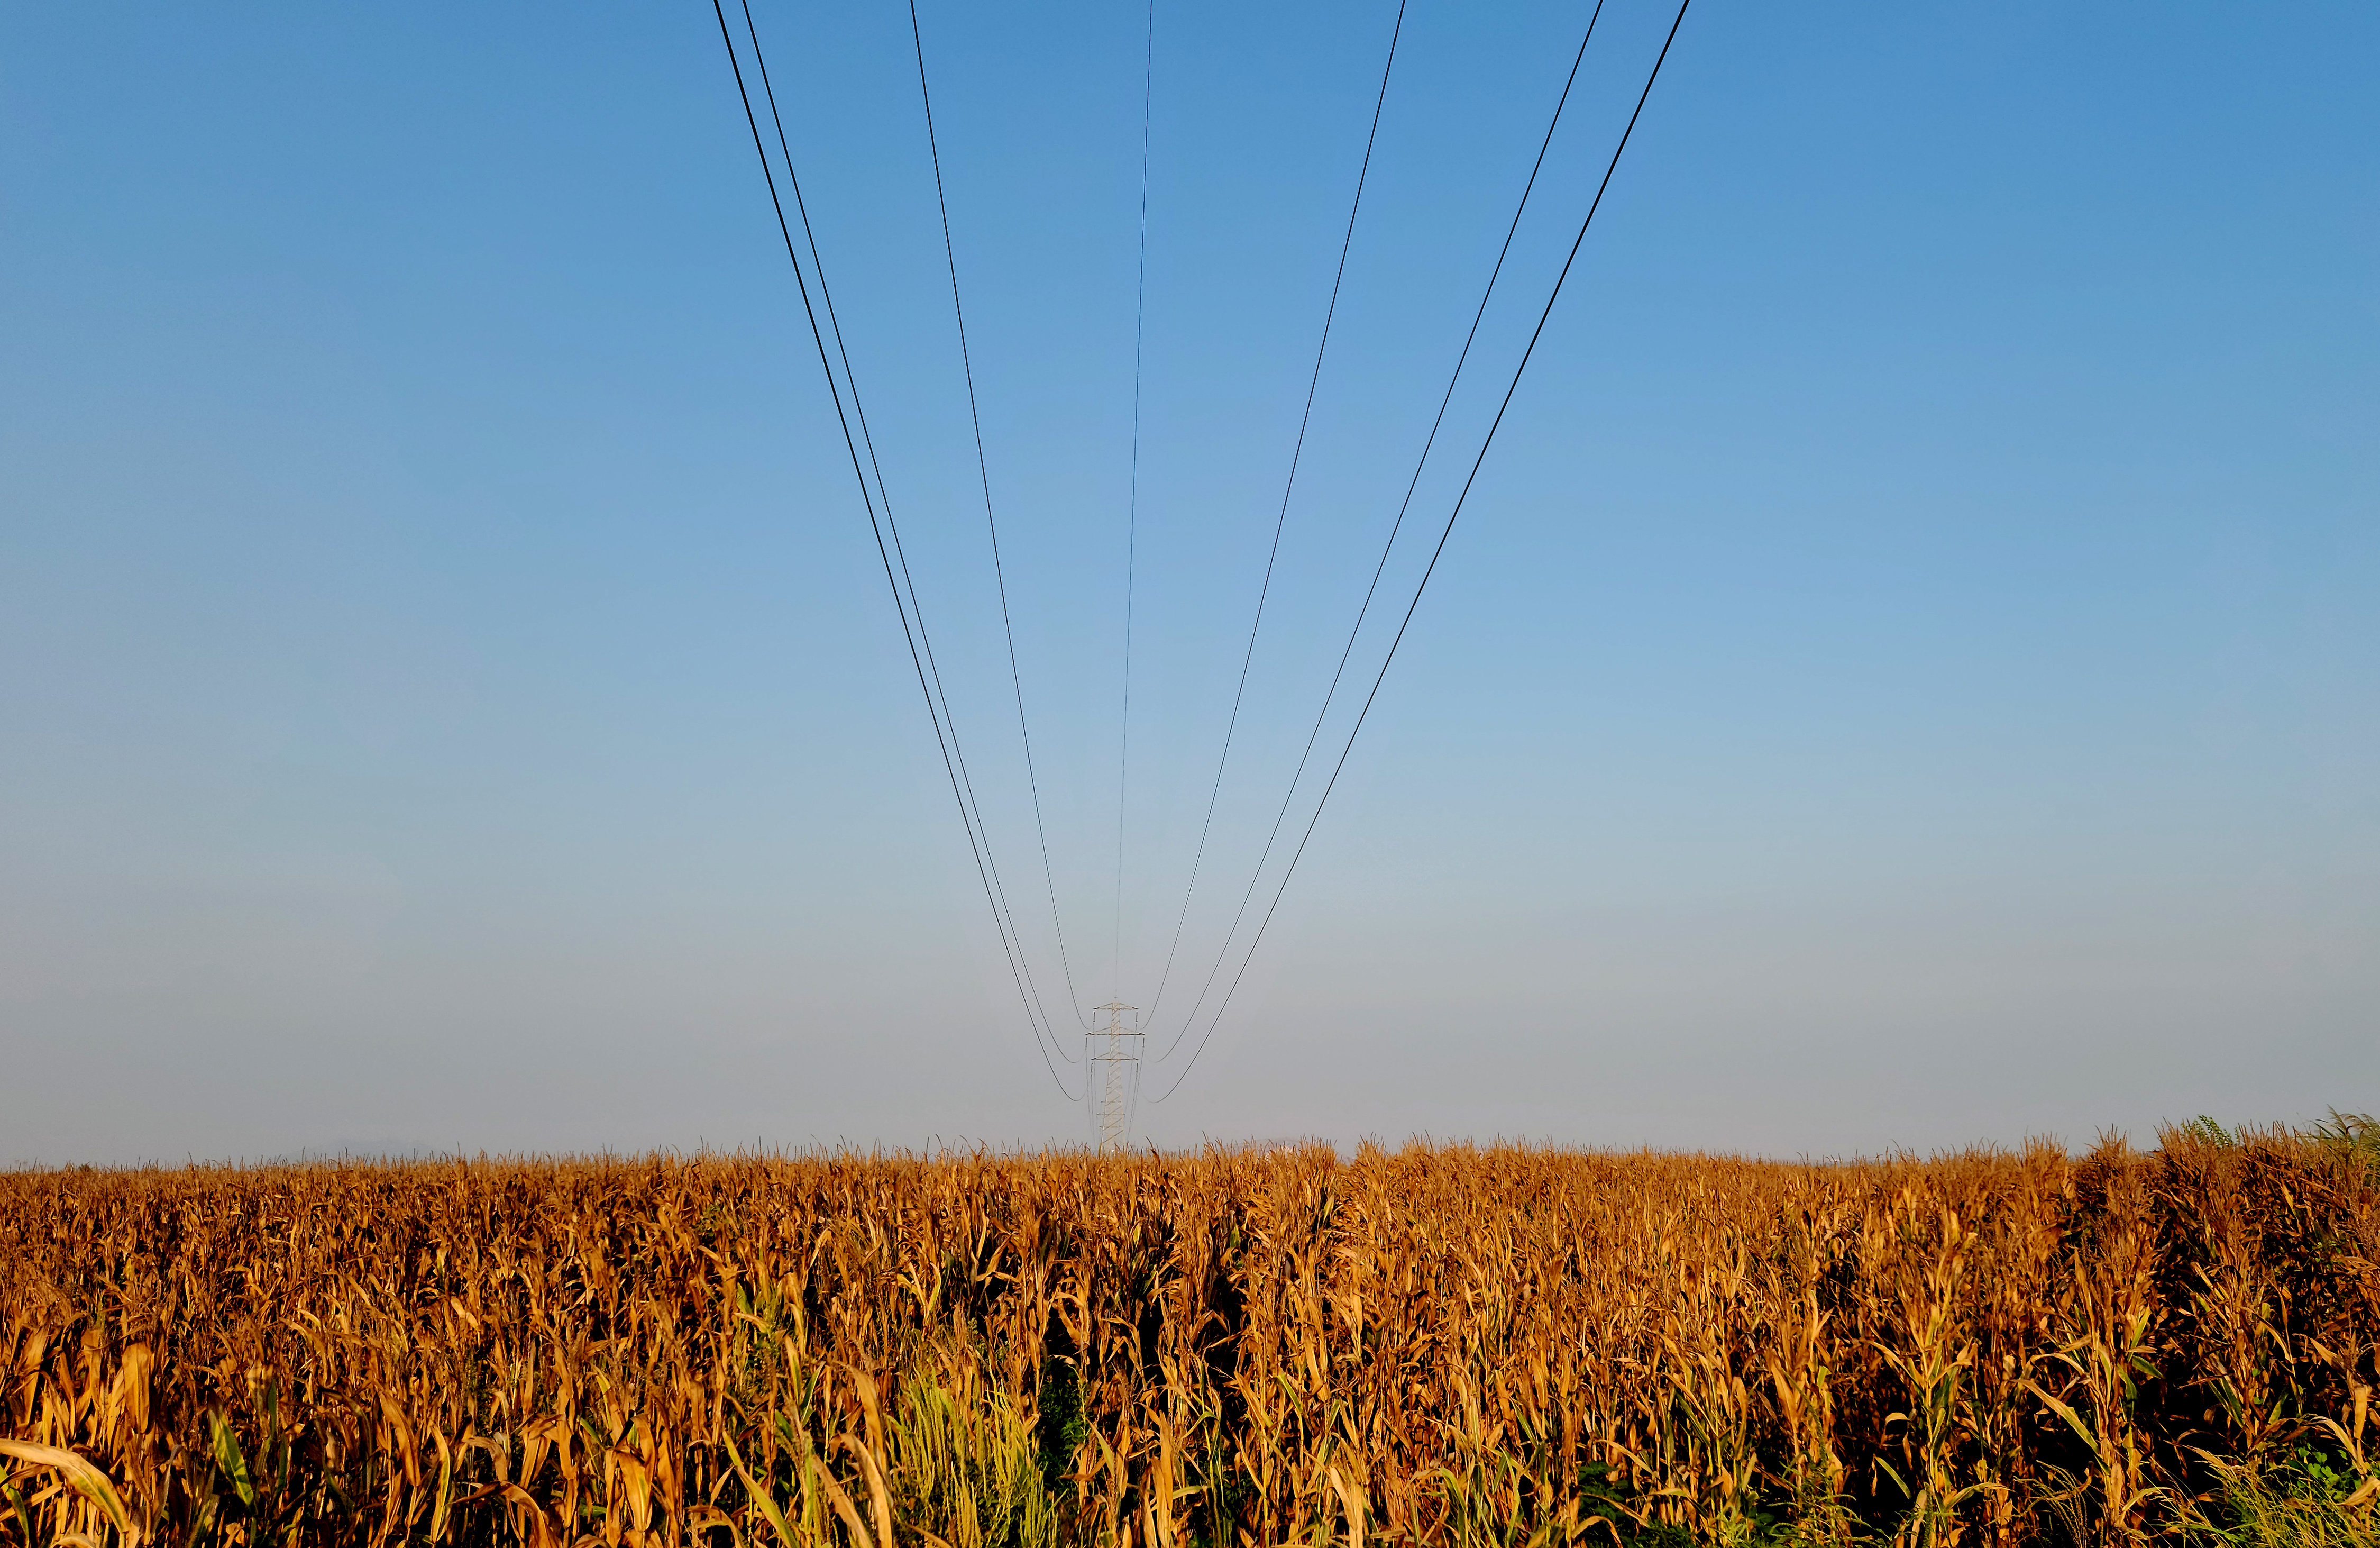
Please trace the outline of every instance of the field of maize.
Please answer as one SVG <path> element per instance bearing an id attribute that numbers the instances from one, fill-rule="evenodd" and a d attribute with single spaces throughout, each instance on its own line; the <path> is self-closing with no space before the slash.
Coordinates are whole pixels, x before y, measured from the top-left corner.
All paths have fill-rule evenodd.
<path id="1" fill-rule="evenodd" d="M 1438 1145 L 1195 1153 L 501 1160 L 0 1173 L 0 1542 L 14 1544 L 834 1544 L 870 1548 L 1448 1543 L 1907 1542 L 2373 1542 L 2379 1485 L 2369 1410 L 2380 1343 L 2380 1128 L 2350 1118 L 2304 1133 L 2178 1129 L 2148 1152 L 2120 1143 L 1834 1164 Z"/>

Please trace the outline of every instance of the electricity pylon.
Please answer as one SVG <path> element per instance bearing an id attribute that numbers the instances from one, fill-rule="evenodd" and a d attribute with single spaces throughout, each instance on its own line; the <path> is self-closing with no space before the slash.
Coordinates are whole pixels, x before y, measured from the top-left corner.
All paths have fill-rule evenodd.
<path id="1" fill-rule="evenodd" d="M 1128 1137 L 1144 1036 L 1137 1024 L 1136 1007 L 1112 1002 L 1094 1008 L 1106 1014 L 1106 1022 L 1087 1034 L 1087 1051 L 1090 1065 L 1099 1072 L 1096 1081 L 1100 1093 L 1096 1112 L 1098 1154 L 1121 1154 Z M 1128 1025 L 1124 1018 L 1128 1014 L 1134 1018 Z"/>

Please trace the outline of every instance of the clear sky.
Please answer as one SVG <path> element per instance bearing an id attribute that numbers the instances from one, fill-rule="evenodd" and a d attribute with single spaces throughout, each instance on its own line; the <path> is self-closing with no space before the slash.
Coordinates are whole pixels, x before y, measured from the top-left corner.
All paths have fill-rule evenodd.
<path id="1" fill-rule="evenodd" d="M 1148 1138 L 1504 1136 L 1820 1154 L 2131 1131 L 2188 1115 L 2287 1121 L 2380 1103 L 2380 12 L 2368 6 L 1699 4 L 1694 6 L 1394 668 L 1245 984 L 1179 1094 L 1139 1110 Z M 1087 1126 L 1034 1055 L 868 536 L 709 7 L 671 6 L 16 6 L 0 15 L 0 1163 L 381 1151 L 1076 1140 Z M 1120 951 L 1113 894 L 1144 11 L 1135 6 L 920 6 L 1066 960 L 1081 1004 L 1154 993 L 1205 808 L 1394 12 L 1387 4 L 1157 6 L 1132 722 Z M 1234 750 L 1156 1046 L 1215 959 L 1585 23 L 1584 5 L 1411 3 Z M 1018 745 L 905 9 L 760 3 L 757 16 L 993 843 L 1045 998 L 1065 1001 Z M 1411 521 L 1433 539 L 1671 17 L 1667 4 L 1610 0 Z M 1427 550 L 1407 542 L 1388 569 L 1392 620 Z"/>

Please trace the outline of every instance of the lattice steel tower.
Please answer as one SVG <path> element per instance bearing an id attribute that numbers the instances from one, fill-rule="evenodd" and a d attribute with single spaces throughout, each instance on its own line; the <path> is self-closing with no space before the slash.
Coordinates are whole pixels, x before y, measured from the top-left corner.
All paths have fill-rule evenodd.
<path id="1" fill-rule="evenodd" d="M 1098 1153 L 1121 1153 L 1127 1140 L 1135 1103 L 1144 1036 L 1137 1023 L 1136 1007 L 1112 1002 L 1094 1008 L 1106 1015 L 1106 1023 L 1087 1033 L 1087 1052 L 1099 1094 L 1095 1113 Z"/>

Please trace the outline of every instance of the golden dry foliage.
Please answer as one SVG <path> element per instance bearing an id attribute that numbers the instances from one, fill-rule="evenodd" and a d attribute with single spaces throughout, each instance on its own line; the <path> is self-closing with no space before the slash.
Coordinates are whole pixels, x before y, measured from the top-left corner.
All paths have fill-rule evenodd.
<path id="1" fill-rule="evenodd" d="M 2364 1480 L 2380 1304 L 2380 1179 L 2350 1127 L 2325 1137 L 2172 1132 L 2158 1152 L 2031 1150 L 1837 1165 L 1422 1144 L 1342 1160 L 1326 1147 L 1096 1160 L 1080 1154 L 464 1162 L 0 1174 L 0 1542 L 58 1542 L 1010 1545 L 1815 1541 L 2134 1542 L 2182 1531 L 2245 1469 L 2304 1444 Z M 2374 1484 L 2339 1518 L 2368 1523 Z"/>

